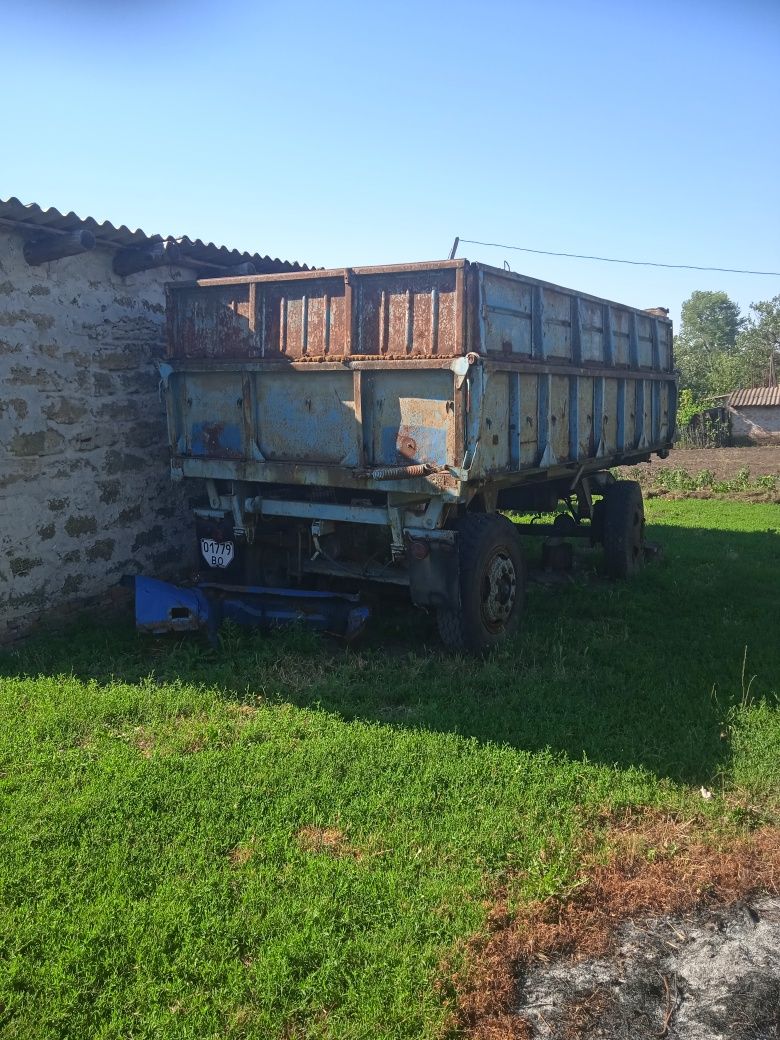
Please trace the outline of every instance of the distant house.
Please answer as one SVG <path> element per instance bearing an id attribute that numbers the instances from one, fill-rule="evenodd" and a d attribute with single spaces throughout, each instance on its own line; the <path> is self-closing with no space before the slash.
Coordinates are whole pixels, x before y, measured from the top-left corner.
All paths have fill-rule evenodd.
<path id="1" fill-rule="evenodd" d="M 780 386 L 775 386 L 740 389 L 716 399 L 726 409 L 731 421 L 732 443 L 780 443 Z"/>

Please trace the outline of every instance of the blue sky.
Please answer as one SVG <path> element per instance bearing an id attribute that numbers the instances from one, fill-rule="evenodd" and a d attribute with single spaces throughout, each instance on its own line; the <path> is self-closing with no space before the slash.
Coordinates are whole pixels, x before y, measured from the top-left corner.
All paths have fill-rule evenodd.
<path id="1" fill-rule="evenodd" d="M 5 106 L 0 144 L 0 193 L 165 234 L 182 234 L 329 267 L 446 257 L 455 235 L 551 250 L 705 265 L 780 271 L 780 0 L 655 0 L 651 3 L 584 2 L 270 3 L 221 0 L 25 2 L 3 9 Z M 780 292 L 780 278 L 635 268 L 463 246 L 460 253 L 638 306 L 669 305 L 676 320 L 681 302 L 694 289 L 724 289 L 744 307 Z"/>

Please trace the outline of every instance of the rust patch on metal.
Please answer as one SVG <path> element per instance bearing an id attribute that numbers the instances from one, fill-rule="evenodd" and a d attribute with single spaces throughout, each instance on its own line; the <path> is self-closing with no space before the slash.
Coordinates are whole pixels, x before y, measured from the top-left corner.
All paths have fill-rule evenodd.
<path id="1" fill-rule="evenodd" d="M 397 441 L 397 453 L 410 461 L 415 460 L 417 449 L 417 442 L 408 425 L 400 425 Z"/>
<path id="2" fill-rule="evenodd" d="M 462 349 L 461 316 L 465 306 L 457 299 L 464 291 L 463 279 L 457 280 L 458 267 L 435 264 L 305 273 L 303 278 L 288 277 L 265 279 L 254 276 L 217 282 L 202 281 L 195 286 L 179 287 L 169 298 L 171 356 L 197 358 L 285 357 L 296 360 L 358 356 L 369 358 L 390 357 L 398 358 L 454 356 Z"/>
<path id="3" fill-rule="evenodd" d="M 226 447 L 221 440 L 226 424 L 223 422 L 204 424 L 202 428 L 202 434 L 205 451 L 207 456 L 214 456 L 238 459 L 243 458 L 242 452 Z"/>

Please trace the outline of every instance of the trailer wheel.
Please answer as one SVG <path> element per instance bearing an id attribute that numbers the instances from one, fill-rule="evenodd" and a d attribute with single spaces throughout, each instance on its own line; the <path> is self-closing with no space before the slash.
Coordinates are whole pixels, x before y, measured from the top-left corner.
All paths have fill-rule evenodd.
<path id="1" fill-rule="evenodd" d="M 645 520 L 641 487 L 637 481 L 618 481 L 607 490 L 603 503 L 603 511 L 600 521 L 607 573 L 613 578 L 628 578 L 637 573 L 643 564 Z"/>
<path id="2" fill-rule="evenodd" d="M 481 654 L 518 629 L 522 612 L 524 593 L 524 565 L 519 536 L 511 522 L 498 513 L 486 514 L 466 514 L 458 524 L 458 546 L 460 577 L 460 609 L 439 609 L 436 613 L 440 635 L 447 648 Z"/>

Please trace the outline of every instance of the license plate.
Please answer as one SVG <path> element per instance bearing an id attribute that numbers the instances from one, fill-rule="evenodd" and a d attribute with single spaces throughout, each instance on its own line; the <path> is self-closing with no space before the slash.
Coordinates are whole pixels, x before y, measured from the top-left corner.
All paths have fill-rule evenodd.
<path id="1" fill-rule="evenodd" d="M 213 568 L 227 568 L 234 559 L 234 544 L 232 541 L 220 542 L 205 538 L 201 538 L 201 551 L 204 559 L 209 566 Z"/>

